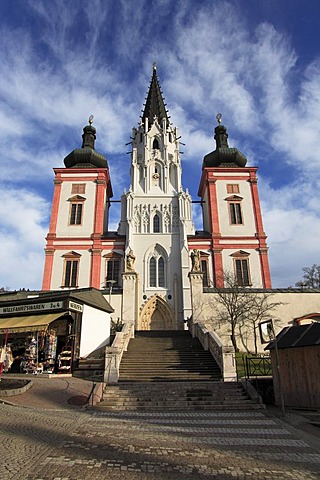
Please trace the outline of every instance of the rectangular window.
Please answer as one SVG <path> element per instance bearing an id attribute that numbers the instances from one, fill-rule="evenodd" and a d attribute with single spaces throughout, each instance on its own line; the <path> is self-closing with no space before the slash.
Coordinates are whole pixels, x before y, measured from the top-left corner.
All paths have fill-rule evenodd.
<path id="1" fill-rule="evenodd" d="M 250 285 L 249 272 L 249 268 L 248 259 L 236 259 L 235 262 L 235 266 L 236 274 L 237 284 L 243 286 L 248 286 Z"/>
<path id="2" fill-rule="evenodd" d="M 82 221 L 82 215 L 83 207 L 82 203 L 72 203 L 70 206 L 70 215 L 69 224 L 72 225 L 81 225 Z"/>
<path id="3" fill-rule="evenodd" d="M 71 194 L 85 194 L 86 184 L 72 184 L 71 190 Z"/>
<path id="4" fill-rule="evenodd" d="M 227 193 L 240 193 L 239 184 L 227 184 Z"/>
<path id="5" fill-rule="evenodd" d="M 207 260 L 205 259 L 201 259 L 201 268 L 203 275 L 203 287 L 207 287 L 209 286 L 208 273 L 208 267 Z"/>
<path id="6" fill-rule="evenodd" d="M 119 278 L 120 264 L 120 260 L 117 260 L 111 259 L 107 261 L 107 267 L 106 284 L 110 280 L 116 282 L 112 285 L 114 286 L 119 286 Z"/>
<path id="7" fill-rule="evenodd" d="M 241 205 L 239 202 L 229 202 L 230 224 L 242 224 L 243 222 L 242 216 Z"/>
<path id="8" fill-rule="evenodd" d="M 77 287 L 78 266 L 79 262 L 78 260 L 66 260 L 65 265 L 64 286 L 67 287 Z"/>

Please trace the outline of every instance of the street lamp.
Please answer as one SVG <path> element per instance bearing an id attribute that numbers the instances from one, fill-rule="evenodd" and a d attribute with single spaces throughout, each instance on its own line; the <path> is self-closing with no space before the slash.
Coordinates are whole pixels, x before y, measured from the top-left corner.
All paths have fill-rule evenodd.
<path id="1" fill-rule="evenodd" d="M 112 289 L 113 285 L 117 282 L 115 280 L 109 279 L 111 280 L 106 280 L 106 284 L 109 284 L 109 303 L 111 306 L 111 299 Z"/>

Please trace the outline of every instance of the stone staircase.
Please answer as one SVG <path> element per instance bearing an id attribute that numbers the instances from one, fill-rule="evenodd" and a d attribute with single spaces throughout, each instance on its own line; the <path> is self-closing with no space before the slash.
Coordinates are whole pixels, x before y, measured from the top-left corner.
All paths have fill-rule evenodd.
<path id="1" fill-rule="evenodd" d="M 208 351 L 204 351 L 198 339 L 192 338 L 191 334 L 187 331 L 141 331 L 135 333 L 135 338 L 130 340 L 128 350 L 123 355 L 120 367 L 120 382 L 155 382 L 217 380 L 221 380 L 221 372 L 216 362 Z"/>
<path id="2" fill-rule="evenodd" d="M 96 382 L 103 382 L 104 375 L 105 361 L 105 347 L 98 349 L 86 358 L 80 358 L 78 365 L 73 371 L 73 376 L 75 377 L 84 379 Z"/>
<path id="3" fill-rule="evenodd" d="M 261 407 L 248 398 L 239 382 L 221 382 L 221 371 L 209 352 L 204 351 L 198 339 L 193 339 L 188 331 L 152 331 L 150 332 L 136 332 L 135 338 L 130 340 L 128 350 L 124 353 L 120 367 L 120 376 L 118 385 L 109 385 L 105 388 L 103 400 L 94 407 L 100 410 L 151 410 L 220 410 L 224 409 L 245 410 Z"/>

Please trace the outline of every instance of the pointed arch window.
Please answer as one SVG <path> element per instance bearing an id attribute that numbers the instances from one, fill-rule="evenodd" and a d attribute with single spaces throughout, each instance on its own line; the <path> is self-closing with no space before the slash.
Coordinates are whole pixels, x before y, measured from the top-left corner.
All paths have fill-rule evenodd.
<path id="1" fill-rule="evenodd" d="M 163 257 L 160 257 L 158 261 L 158 286 L 164 288 L 165 286 L 165 265 Z"/>
<path id="2" fill-rule="evenodd" d="M 153 256 L 150 258 L 149 265 L 149 286 L 152 287 L 156 287 L 165 288 L 165 268 L 166 266 L 164 258 L 162 256 L 158 257 Z"/>
<path id="3" fill-rule="evenodd" d="M 153 218 L 153 233 L 160 233 L 161 229 L 160 231 L 160 218 L 158 214 L 155 214 Z"/>
<path id="4" fill-rule="evenodd" d="M 156 137 L 153 141 L 153 149 L 158 149 L 159 151 L 159 142 L 157 138 Z"/>
<path id="5" fill-rule="evenodd" d="M 157 285 L 157 267 L 156 260 L 153 256 L 150 260 L 150 287 L 156 287 Z"/>

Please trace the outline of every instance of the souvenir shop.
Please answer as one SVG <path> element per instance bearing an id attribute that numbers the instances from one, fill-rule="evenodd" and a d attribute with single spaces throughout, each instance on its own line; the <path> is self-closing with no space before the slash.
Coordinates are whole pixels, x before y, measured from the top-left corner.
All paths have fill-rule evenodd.
<path id="1" fill-rule="evenodd" d="M 0 368 L 3 372 L 35 374 L 71 373 L 76 366 L 79 358 L 87 355 L 103 344 L 107 345 L 110 337 L 110 314 L 113 310 L 99 291 L 92 292 L 92 289 L 84 289 L 84 292 L 46 293 L 39 294 L 36 298 L 0 302 Z"/>
<path id="2" fill-rule="evenodd" d="M 37 320 L 37 316 L 33 316 L 29 317 L 30 325 L 24 327 L 14 326 L 0 330 L 0 334 L 5 336 L 4 342 L 2 342 L 3 371 L 13 373 L 71 373 L 72 369 L 72 361 L 73 339 L 72 333 L 73 317 L 64 315 L 46 325 L 32 325 L 32 318 Z"/>

